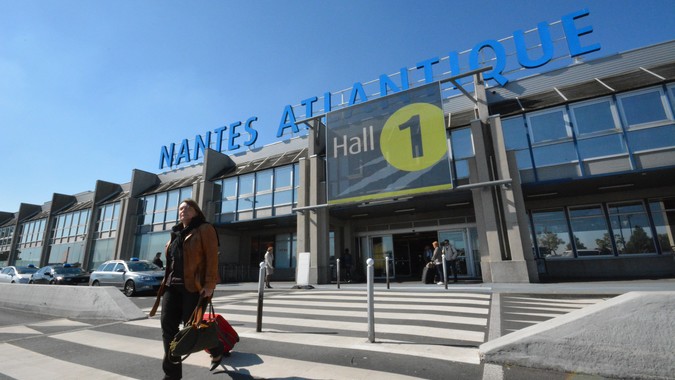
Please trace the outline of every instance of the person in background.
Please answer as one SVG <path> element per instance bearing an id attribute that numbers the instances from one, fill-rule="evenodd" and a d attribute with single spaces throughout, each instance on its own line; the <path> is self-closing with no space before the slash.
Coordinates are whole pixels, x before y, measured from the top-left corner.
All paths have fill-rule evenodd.
<path id="1" fill-rule="evenodd" d="M 453 282 L 457 283 L 457 264 L 458 252 L 451 244 L 448 239 L 445 239 L 443 247 L 443 254 L 445 254 L 445 258 L 447 266 L 451 270 L 454 277 L 454 281 Z"/>
<path id="2" fill-rule="evenodd" d="M 352 280 L 351 275 L 353 261 L 349 249 L 345 249 L 345 250 L 341 258 L 341 265 L 344 265 L 345 276 L 345 280 L 350 284 Z"/>
<path id="3" fill-rule="evenodd" d="M 161 258 L 161 252 L 157 252 L 155 257 L 152 262 L 156 265 L 161 268 L 164 268 L 164 266 L 163 262 Z"/>
<path id="4" fill-rule="evenodd" d="M 273 274 L 274 270 L 273 262 L 274 260 L 273 252 L 273 248 L 272 246 L 268 246 L 267 250 L 264 256 L 264 261 L 266 269 L 265 282 L 265 287 L 269 289 L 271 289 L 270 283 L 271 275 Z"/>
<path id="5" fill-rule="evenodd" d="M 433 249 L 433 255 L 431 260 L 434 264 L 437 272 L 437 276 L 438 280 L 437 285 L 444 285 L 443 277 L 442 258 L 442 250 L 437 240 L 432 243 Z"/>
<path id="6" fill-rule="evenodd" d="M 164 349 L 164 357 L 162 363 L 162 368 L 165 374 L 164 380 L 182 379 L 182 364 L 179 357 L 173 357 L 170 353 L 169 346 L 174 337 L 178 333 L 180 323 L 186 323 L 199 302 L 212 297 L 218 279 L 218 240 L 215 228 L 206 221 L 203 213 L 196 202 L 191 199 L 186 199 L 180 203 L 178 210 L 180 222 L 172 228 L 171 237 L 165 248 L 166 267 L 163 282 L 164 287 L 161 314 L 161 326 Z M 220 363 L 225 353 L 221 343 L 218 347 L 210 348 L 211 358 L 211 370 L 215 369 Z M 162 297 L 161 291 L 157 298 Z"/>

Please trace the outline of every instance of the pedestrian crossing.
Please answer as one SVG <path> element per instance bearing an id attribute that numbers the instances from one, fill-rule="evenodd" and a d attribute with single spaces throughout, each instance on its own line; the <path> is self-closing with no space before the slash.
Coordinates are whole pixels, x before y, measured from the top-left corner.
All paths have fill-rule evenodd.
<path id="1" fill-rule="evenodd" d="M 244 374 L 254 378 L 357 379 L 387 379 L 444 378 L 442 368 L 452 365 L 466 366 L 471 371 L 479 371 L 478 346 L 487 340 L 491 295 L 479 292 L 435 292 L 375 290 L 375 342 L 368 342 L 366 290 L 352 290 L 278 291 L 266 293 L 263 304 L 262 332 L 256 332 L 258 297 L 254 291 L 215 296 L 213 301 L 216 312 L 225 316 L 239 333 L 241 340 L 232 355 L 224 361 L 221 374 Z M 55 319 L 34 324 L 0 327 L 0 355 L 3 359 L 0 375 L 19 380 L 39 378 L 42 372 L 24 363 L 38 363 L 52 373 L 57 369 L 61 379 L 140 379 L 161 377 L 162 344 L 158 311 L 154 318 L 95 326 L 83 322 L 64 319 Z M 593 303 L 591 299 L 572 302 L 517 295 L 501 299 L 508 304 L 511 322 L 535 321 L 542 316 L 534 314 L 562 314 Z M 184 364 L 185 379 L 214 377 L 208 372 L 209 358 L 205 352 L 190 355 Z M 354 366 L 354 361 L 373 357 L 414 362 L 421 368 L 395 372 L 380 366 Z M 127 362 L 143 363 L 144 370 L 103 364 L 118 356 L 114 363 Z M 39 348 L 32 349 L 36 337 L 40 337 Z M 79 360 L 85 354 L 88 360 Z"/>

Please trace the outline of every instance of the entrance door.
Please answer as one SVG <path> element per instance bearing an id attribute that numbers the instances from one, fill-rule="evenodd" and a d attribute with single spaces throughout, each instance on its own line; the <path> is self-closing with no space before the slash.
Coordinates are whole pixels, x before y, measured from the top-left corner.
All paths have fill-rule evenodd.
<path id="1" fill-rule="evenodd" d="M 472 252 L 465 229 L 459 229 L 457 230 L 449 230 L 439 231 L 438 238 L 439 243 L 441 243 L 447 239 L 458 252 L 458 262 L 457 260 L 458 275 L 461 276 L 475 277 L 473 261 L 472 255 L 467 255 L 467 252 Z"/>
<path id="2" fill-rule="evenodd" d="M 362 239 L 362 244 L 367 243 L 369 246 L 362 247 L 364 252 L 368 252 L 368 258 L 374 258 L 374 278 L 386 278 L 385 257 L 389 257 L 389 278 L 395 278 L 395 268 L 393 264 L 394 255 L 393 250 L 393 240 L 392 235 L 383 235 L 381 236 L 371 236 L 366 239 Z"/>

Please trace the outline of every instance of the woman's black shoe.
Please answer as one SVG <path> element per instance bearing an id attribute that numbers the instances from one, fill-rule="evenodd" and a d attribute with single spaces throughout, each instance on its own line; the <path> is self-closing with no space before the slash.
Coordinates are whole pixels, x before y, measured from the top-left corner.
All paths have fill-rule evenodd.
<path id="1" fill-rule="evenodd" d="M 224 355 L 223 356 L 222 354 L 215 357 L 212 357 L 210 371 L 212 371 L 217 368 L 220 364 L 222 360 Z"/>

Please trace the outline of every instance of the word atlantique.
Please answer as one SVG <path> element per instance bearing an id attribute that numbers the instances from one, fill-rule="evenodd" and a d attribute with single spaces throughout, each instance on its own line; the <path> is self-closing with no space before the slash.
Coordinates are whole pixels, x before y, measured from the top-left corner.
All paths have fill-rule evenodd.
<path id="1" fill-rule="evenodd" d="M 218 152 L 235 151 L 241 148 L 241 144 L 248 148 L 257 141 L 259 134 L 254 125 L 258 120 L 258 116 L 252 116 L 244 122 L 237 121 L 207 132 L 203 135 L 196 135 L 192 143 L 186 138 L 179 144 L 173 143 L 160 149 L 159 168 L 176 166 L 197 160 L 204 155 L 206 148 L 212 148 Z M 546 65 L 554 58 L 555 50 L 549 22 L 539 22 L 537 27 L 541 49 L 540 57 L 532 58 L 528 55 L 524 30 L 517 30 L 512 34 L 519 66 L 528 70 Z M 600 50 L 600 43 L 584 46 L 580 38 L 593 32 L 592 26 L 578 27 L 574 22 L 589 15 L 588 9 L 583 9 L 564 16 L 560 19 L 564 32 L 570 59 Z M 485 80 L 495 80 L 501 87 L 509 81 L 503 74 L 507 61 L 507 53 L 502 43 L 496 40 L 485 40 L 476 44 L 469 53 L 469 70 L 480 69 L 479 54 L 484 49 L 491 49 L 495 57 L 492 69 L 483 74 Z M 409 89 L 409 69 L 404 67 L 400 71 L 400 87 L 390 79 L 389 75 L 383 74 L 379 76 L 379 97 Z M 280 122 L 276 132 L 276 138 L 280 138 L 288 128 L 294 133 L 300 133 L 293 105 L 286 105 L 283 109 Z M 433 82 L 433 68 L 442 61 L 438 56 L 417 63 L 415 69 L 424 74 L 424 85 Z M 362 82 L 355 82 L 351 89 L 348 106 L 369 100 Z M 315 96 L 300 101 L 300 107 L 304 109 L 304 118 L 310 118 L 319 114 L 315 109 L 319 98 Z M 447 58 L 451 74 L 460 75 L 459 53 L 452 51 Z M 323 96 L 323 109 L 321 114 L 332 111 L 331 92 L 325 92 Z"/>

